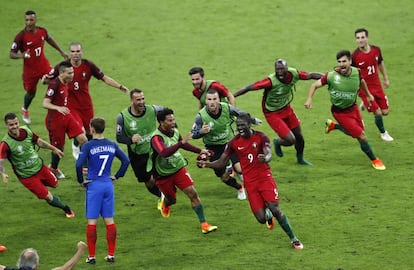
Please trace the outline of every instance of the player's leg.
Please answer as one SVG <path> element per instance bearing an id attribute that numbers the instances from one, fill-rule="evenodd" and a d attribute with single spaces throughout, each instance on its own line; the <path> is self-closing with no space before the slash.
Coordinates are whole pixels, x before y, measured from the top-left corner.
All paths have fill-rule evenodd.
<path id="1" fill-rule="evenodd" d="M 186 168 L 182 168 L 181 170 L 176 173 L 175 184 L 179 189 L 183 191 L 190 200 L 193 211 L 195 212 L 199 220 L 202 232 L 202 233 L 207 234 L 214 231 L 219 227 L 211 225 L 207 222 L 204 212 L 203 205 L 195 188 L 194 183 L 191 177 Z"/>
<path id="2" fill-rule="evenodd" d="M 113 184 L 111 183 L 106 187 L 106 191 L 103 199 L 102 210 L 101 210 L 104 221 L 106 228 L 106 236 L 108 251 L 108 253 L 105 259 L 107 262 L 114 263 L 115 261 L 115 254 L 117 235 L 117 229 L 116 225 L 114 221 L 114 213 L 115 215 L 114 207 L 115 201 Z"/>
<path id="3" fill-rule="evenodd" d="M 311 166 L 312 164 L 304 159 L 304 151 L 305 143 L 304 138 L 301 131 L 301 127 L 299 124 L 298 126 L 294 128 L 291 130 L 294 135 L 296 139 L 295 146 L 296 151 L 297 163 L 301 165 L 306 165 Z"/>

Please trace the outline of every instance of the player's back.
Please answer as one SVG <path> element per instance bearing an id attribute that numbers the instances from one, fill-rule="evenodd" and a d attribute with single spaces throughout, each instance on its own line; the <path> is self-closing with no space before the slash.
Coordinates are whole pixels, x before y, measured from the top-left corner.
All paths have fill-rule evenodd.
<path id="1" fill-rule="evenodd" d="M 118 147 L 115 142 L 112 141 L 105 138 L 100 139 L 94 139 L 88 142 L 82 146 L 82 151 L 87 155 L 88 171 L 87 179 L 94 181 L 112 181 L 110 177 L 111 175 L 111 169 L 112 163 L 117 151 Z"/>

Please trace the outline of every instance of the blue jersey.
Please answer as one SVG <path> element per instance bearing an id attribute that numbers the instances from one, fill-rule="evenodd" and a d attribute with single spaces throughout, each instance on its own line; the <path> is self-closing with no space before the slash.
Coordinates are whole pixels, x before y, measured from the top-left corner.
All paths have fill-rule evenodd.
<path id="1" fill-rule="evenodd" d="M 118 145 L 114 142 L 105 138 L 100 139 L 94 139 L 86 143 L 81 147 L 81 151 L 78 159 L 76 163 L 76 167 L 77 179 L 79 183 L 83 182 L 82 166 L 87 161 L 88 169 L 87 180 L 94 181 L 112 181 L 110 177 L 111 175 L 111 168 L 113 160 L 116 156 L 121 161 L 121 165 L 119 169 L 115 174 L 115 178 L 123 177 L 127 170 L 129 164 L 129 160 L 127 156 Z"/>

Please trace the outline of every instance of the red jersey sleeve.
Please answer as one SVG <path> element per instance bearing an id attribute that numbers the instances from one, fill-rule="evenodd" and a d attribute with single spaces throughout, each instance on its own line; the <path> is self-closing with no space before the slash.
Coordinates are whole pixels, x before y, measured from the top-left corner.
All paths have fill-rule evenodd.
<path id="1" fill-rule="evenodd" d="M 0 159 L 7 159 L 9 155 L 10 151 L 8 144 L 5 142 L 1 142 L 0 145 Z"/>
<path id="2" fill-rule="evenodd" d="M 256 82 L 253 85 L 253 89 L 251 90 L 267 89 L 271 89 L 272 87 L 272 83 L 270 79 L 271 78 L 265 78 L 261 80 Z"/>
<path id="3" fill-rule="evenodd" d="M 213 89 L 217 91 L 218 92 L 220 97 L 227 97 L 229 94 L 229 90 L 223 85 L 219 82 L 215 81 L 213 82 L 212 82 L 209 88 L 209 89 Z"/>
<path id="4" fill-rule="evenodd" d="M 326 85 L 327 83 L 327 81 L 328 73 L 326 73 L 320 78 L 322 85 Z"/>

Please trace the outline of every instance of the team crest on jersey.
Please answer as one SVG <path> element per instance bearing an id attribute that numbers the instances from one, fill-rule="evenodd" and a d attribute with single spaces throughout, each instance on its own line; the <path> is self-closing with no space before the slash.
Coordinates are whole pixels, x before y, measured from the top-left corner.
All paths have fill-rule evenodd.
<path id="1" fill-rule="evenodd" d="M 47 92 L 47 96 L 53 96 L 55 92 L 53 89 L 49 88 L 48 88 Z"/>
<path id="2" fill-rule="evenodd" d="M 335 83 L 339 83 L 340 79 L 340 75 L 339 74 L 335 74 L 334 77 L 334 81 Z"/>
<path id="3" fill-rule="evenodd" d="M 136 130 L 137 129 L 137 125 L 136 121 L 131 121 L 130 124 L 130 129 L 132 130 Z"/>
<path id="4" fill-rule="evenodd" d="M 22 145 L 18 145 L 17 148 L 18 155 L 20 155 L 24 154 L 23 147 Z"/>
<path id="5" fill-rule="evenodd" d="M 85 80 L 86 78 L 86 73 L 84 70 L 82 73 L 82 79 Z"/>
<path id="6" fill-rule="evenodd" d="M 214 125 L 214 122 L 210 121 L 208 124 L 210 127 L 211 129 Z"/>

